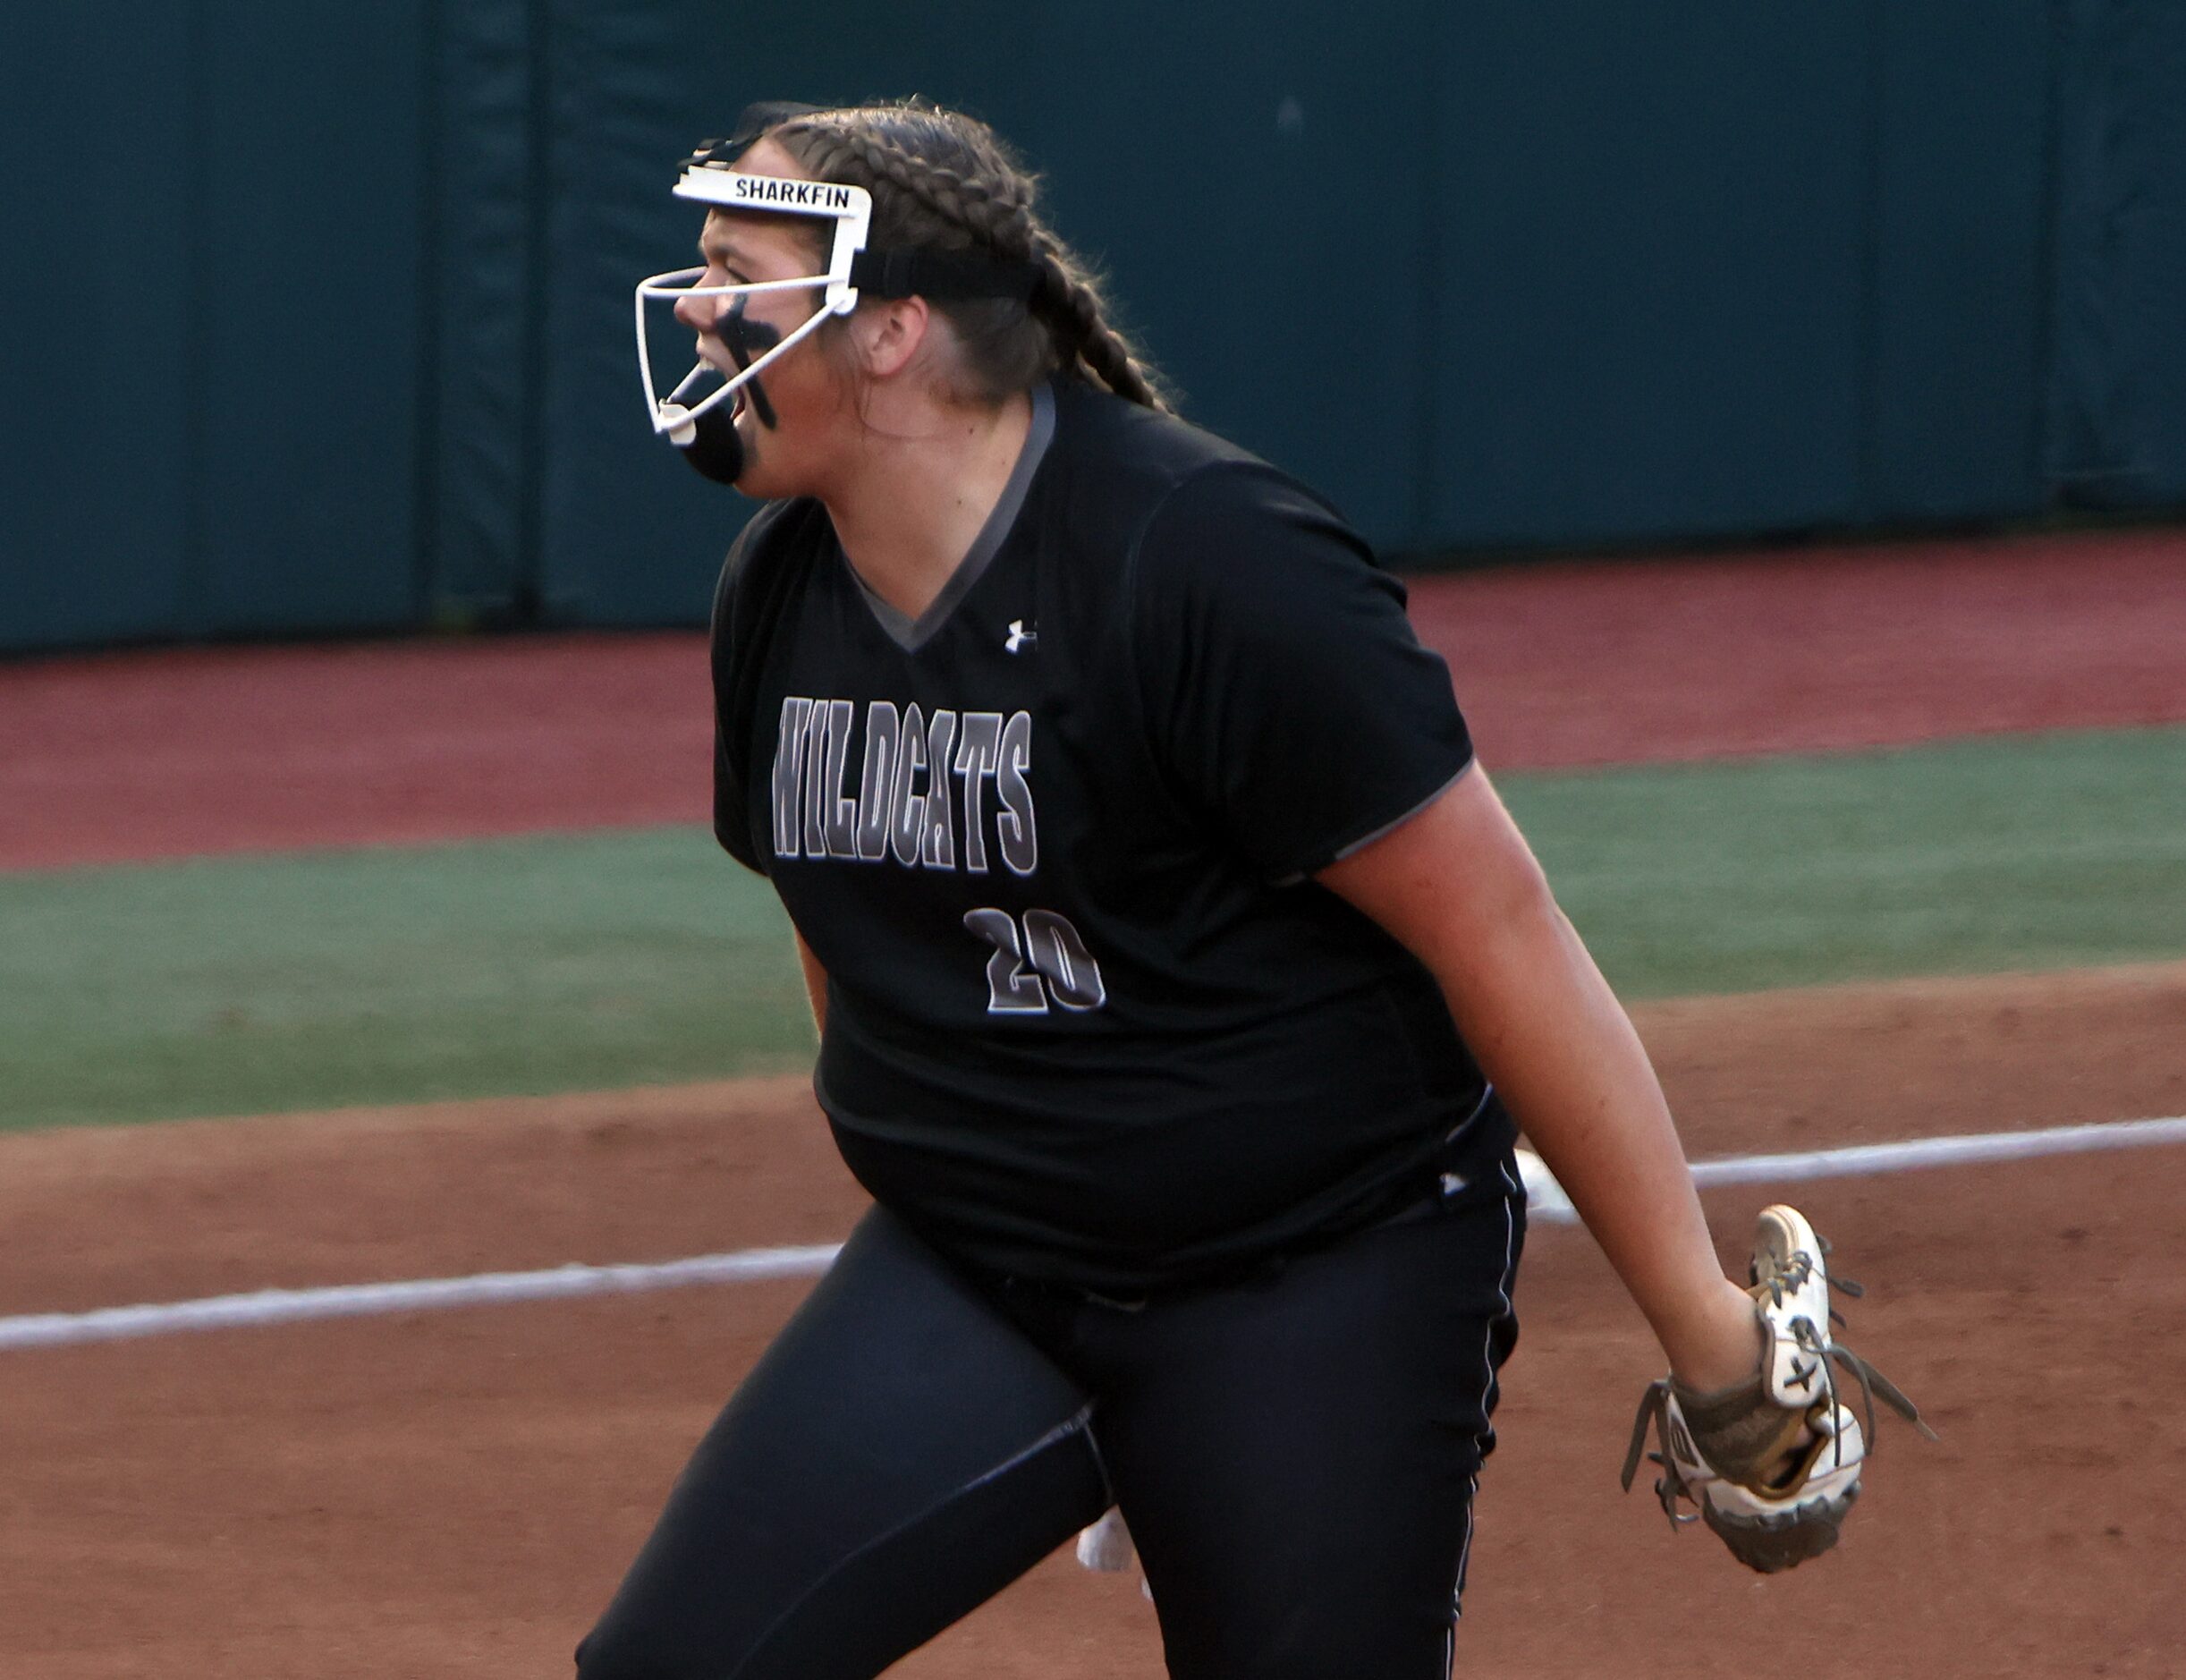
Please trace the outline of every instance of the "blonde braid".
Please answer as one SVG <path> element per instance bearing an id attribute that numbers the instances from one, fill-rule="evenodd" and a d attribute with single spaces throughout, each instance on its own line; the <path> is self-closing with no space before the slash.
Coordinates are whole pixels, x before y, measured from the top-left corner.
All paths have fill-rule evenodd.
<path id="1" fill-rule="evenodd" d="M 816 123 L 806 124 L 823 137 L 822 155 L 832 154 L 824 164 L 819 157 L 807 156 L 802 160 L 823 174 L 848 161 L 859 165 L 869 186 L 885 181 L 918 199 L 941 218 L 1013 260 L 1029 258 L 1038 229 L 1030 211 L 1031 191 L 1028 183 L 1006 175 L 995 182 L 965 175 L 942 164 L 919 156 L 871 132 Z"/>
<path id="2" fill-rule="evenodd" d="M 1035 297 L 1035 307 L 1064 323 L 1074 337 L 1077 358 L 1110 392 L 1152 409 L 1168 412 L 1171 405 L 1150 369 L 1133 352 L 1130 344 L 1106 319 L 1101 298 L 1093 284 L 1042 230 L 1042 248 L 1034 256 L 1042 270 L 1040 293 Z"/>
<path id="3" fill-rule="evenodd" d="M 1029 309 L 1042 320 L 1055 364 L 1076 370 L 1117 395 L 1165 412 L 1171 407 L 1153 372 L 1107 319 L 1099 288 L 1075 256 L 1040 220 L 1034 210 L 1035 182 L 1013 165 L 989 129 L 965 116 L 921 106 L 909 105 L 826 113 L 792 119 L 769 132 L 819 179 L 847 179 L 877 192 L 874 243 L 958 249 L 978 243 L 1004 260 L 1030 262 L 1039 271 Z M 959 154 L 967 168 L 927 155 L 889 130 L 901 130 Z M 884 215 L 883 183 L 928 213 L 927 216 Z M 1007 322 L 995 318 L 986 329 L 993 337 L 1006 335 Z"/>

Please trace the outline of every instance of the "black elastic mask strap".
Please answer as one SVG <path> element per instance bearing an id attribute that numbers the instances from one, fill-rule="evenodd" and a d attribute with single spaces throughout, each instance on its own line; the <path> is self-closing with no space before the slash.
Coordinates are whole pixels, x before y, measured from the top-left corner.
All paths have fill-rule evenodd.
<path id="1" fill-rule="evenodd" d="M 1029 302 L 1036 289 L 1042 271 L 1034 263 L 1002 260 L 978 251 L 866 250 L 852 258 L 849 282 L 862 293 L 881 299 L 897 299 L 918 295 L 936 300 L 967 299 L 1008 299 Z"/>
<path id="2" fill-rule="evenodd" d="M 783 335 L 766 322 L 749 318 L 746 313 L 748 296 L 741 294 L 733 299 L 729 308 L 717 318 L 715 329 L 726 346 L 740 372 L 746 371 L 758 356 L 780 344 Z M 765 428 L 775 429 L 777 418 L 760 380 L 755 378 L 747 383 L 754 412 Z"/>
<path id="3" fill-rule="evenodd" d="M 831 107 L 792 101 L 761 101 L 747 106 L 739 115 L 731 135 L 726 140 L 702 140 L 693 157 L 730 165 L 766 132 L 782 123 L 824 111 Z"/>

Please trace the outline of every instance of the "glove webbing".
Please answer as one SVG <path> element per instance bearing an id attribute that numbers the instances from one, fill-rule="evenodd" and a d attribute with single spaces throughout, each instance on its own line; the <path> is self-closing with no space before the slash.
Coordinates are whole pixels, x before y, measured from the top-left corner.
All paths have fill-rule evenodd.
<path id="1" fill-rule="evenodd" d="M 1673 1527 L 1694 1522 L 1697 1516 L 1679 1511 L 1678 1499 L 1700 1503 L 1680 1471 L 1667 1438 L 1670 1424 L 1668 1403 L 1673 1392 L 1692 1427 L 1707 1428 L 1717 1419 L 1735 1438 L 1716 1449 L 1735 1463 L 1717 1463 L 1717 1454 L 1693 1443 L 1694 1454 L 1726 1478 L 1765 1494 L 1772 1491 L 1751 1476 L 1780 1456 L 1806 1413 L 1775 1406 L 1766 1396 L 1759 1375 L 1744 1384 L 1711 1394 L 1696 1393 L 1667 1377 L 1648 1385 L 1639 1406 L 1620 1479 L 1622 1488 L 1629 1492 L 1652 1424 L 1660 1451 L 1645 1455 L 1665 1471 L 1654 1489 Z M 1825 1342 L 1803 1318 L 1792 1328 L 1799 1344 L 1820 1358 L 1833 1413 L 1840 1400 L 1831 1362 L 1843 1366 L 1860 1382 L 1868 1443 L 1876 1439 L 1874 1401 L 1877 1395 L 1932 1441 L 1939 1438 L 1901 1389 L 1862 1357 L 1832 1340 Z M 1759 1426 L 1739 1427 L 1749 1417 Z"/>

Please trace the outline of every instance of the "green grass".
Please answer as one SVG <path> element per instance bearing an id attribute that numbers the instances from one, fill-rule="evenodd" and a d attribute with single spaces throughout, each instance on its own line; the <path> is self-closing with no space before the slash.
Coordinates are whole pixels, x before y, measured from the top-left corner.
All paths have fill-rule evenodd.
<path id="1" fill-rule="evenodd" d="M 808 1064 L 812 1037 L 783 915 L 764 884 L 744 875 L 697 828 L 496 841 L 418 851 L 375 850 L 0 877 L 0 1124 L 55 1124 L 557 1090 L 787 1069 Z"/>
<path id="2" fill-rule="evenodd" d="M 2148 730 L 1972 740 L 1887 752 L 1741 761 L 1500 780 L 1509 802 L 1539 853 L 1564 905 L 1620 992 L 1634 997 L 1742 991 L 1860 979 L 2070 966 L 2186 955 L 2186 730 Z"/>
<path id="3" fill-rule="evenodd" d="M 0 1125 L 55 1124 L 595 1088 L 806 1066 L 811 1045 L 784 921 L 766 885 L 727 861 L 701 830 L 676 829 L 0 876 Z M 1580 929 L 1628 997 L 1754 989 L 1855 979 L 2186 956 L 2186 730 L 1970 741 L 1894 752 L 1498 778 Z"/>

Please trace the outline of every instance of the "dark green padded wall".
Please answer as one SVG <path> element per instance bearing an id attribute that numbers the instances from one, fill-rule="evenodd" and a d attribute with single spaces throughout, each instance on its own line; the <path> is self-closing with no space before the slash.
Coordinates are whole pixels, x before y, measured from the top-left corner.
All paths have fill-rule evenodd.
<path id="1" fill-rule="evenodd" d="M 1550 0 L 1465 9 L 1408 0 L 1227 14 L 1173 4 L 978 0 L 944 13 L 860 4 L 750 13 L 707 0 L 399 0 L 340 9 L 258 0 L 114 0 L 0 10 L 0 216 L 10 237 L 0 271 L 0 650 L 148 638 L 460 624 L 696 623 L 743 504 L 692 477 L 646 429 L 629 333 L 632 282 L 686 260 L 699 218 L 666 194 L 674 158 L 754 97 L 842 100 L 915 90 L 987 115 L 1045 170 L 1054 220 L 1107 271 L 1123 312 L 1200 420 L 1301 474 L 1397 552 L 1606 544 L 2186 503 L 2186 7 L 2173 0 Z"/>
<path id="2" fill-rule="evenodd" d="M 1430 132 L 1438 8 L 1367 6 L 1335 30 L 1322 9 L 1267 8 L 1258 29 L 1239 31 L 1222 11 L 1127 0 L 1106 13 L 1119 52 L 1082 54 L 1077 72 L 1046 89 L 1018 127 L 1050 177 L 1055 210 L 1065 233 L 1101 260 L 1131 321 L 1182 393 L 1186 414 L 1315 482 L 1377 542 L 1402 542 L 1419 522 L 1425 373 L 1420 353 L 1432 321 L 1435 221 Z M 1049 34 L 1032 44 L 1044 63 L 1068 63 L 1084 38 L 1071 19 L 1050 13 Z"/>
<path id="3" fill-rule="evenodd" d="M 173 67 L 188 57 L 191 32 L 174 9 L 148 6 L 117 30 L 105 7 L 8 6 L 0 14 L 0 650 L 89 639 L 171 634 L 189 622 L 187 462 L 191 414 L 185 331 L 192 282 L 183 208 L 189 180 L 185 86 Z"/>
<path id="4" fill-rule="evenodd" d="M 1863 521 L 1990 518 L 2039 510 L 2048 495 L 2040 468 L 2055 106 L 2052 99 L 2051 6 L 2046 0 L 1924 0 L 1877 7 L 1874 130 L 1870 137 L 1869 318 L 1862 471 L 1855 513 Z"/>
<path id="5" fill-rule="evenodd" d="M 275 0 L 114 0 L 102 6 L 10 6 L 0 27 L 8 254 L 0 270 L 5 448 L 0 450 L 0 649 L 140 638 L 396 627 L 413 623 L 419 606 L 421 376 L 431 343 L 422 298 L 426 0 L 384 0 L 369 8 L 300 7 Z"/>
<path id="6" fill-rule="evenodd" d="M 2068 500 L 2103 508 L 2160 505 L 2186 500 L 2186 5 L 2158 0 L 2056 0 L 2055 71 L 2057 96 L 2055 259 L 2044 465 Z"/>
<path id="7" fill-rule="evenodd" d="M 424 177 L 427 79 L 426 0 L 377 0 L 369 6 L 298 6 L 290 0 L 223 0 L 207 7 L 192 135 L 196 159 L 190 240 L 200 273 L 191 327 L 196 352 L 199 624 L 221 633 L 383 627 L 411 622 L 418 604 L 418 468 L 426 352 Z"/>
<path id="8" fill-rule="evenodd" d="M 1470 12 L 1449 55 L 1439 146 L 1447 215 L 1435 368 L 1437 476 L 1426 544 L 1580 542 L 1836 522 L 1852 518 L 1860 406 L 1862 146 L 1869 79 L 1863 7 L 1767 0 L 1699 0 L 1677 7 L 1537 0 Z"/>
<path id="9" fill-rule="evenodd" d="M 530 0 L 463 0 L 442 5 L 433 56 L 427 148 L 433 165 L 420 213 L 429 249 L 428 315 L 435 334 L 426 408 L 431 428 L 419 485 L 428 611 L 436 622 L 505 621 L 521 614 L 533 569 L 529 549 L 536 538 L 536 389 L 552 368 L 530 334 L 535 273 L 546 266 L 546 232 L 535 208 L 546 198 L 532 113 L 544 73 Z"/>

